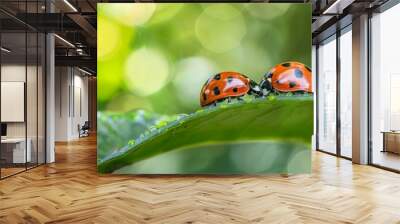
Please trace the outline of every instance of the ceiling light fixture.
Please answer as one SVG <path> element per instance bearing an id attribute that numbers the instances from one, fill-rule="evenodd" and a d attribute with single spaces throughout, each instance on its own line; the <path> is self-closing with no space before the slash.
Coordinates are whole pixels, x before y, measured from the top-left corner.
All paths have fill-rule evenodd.
<path id="1" fill-rule="evenodd" d="M 323 15 L 339 15 L 344 13 L 342 12 L 356 1 L 357 0 L 337 0 L 331 4 L 328 8 L 324 10 Z"/>
<path id="2" fill-rule="evenodd" d="M 56 34 L 53 35 L 58 38 L 58 39 L 62 41 L 66 44 L 73 48 L 75 48 L 75 45 L 65 39 L 60 36 Z"/>
<path id="3" fill-rule="evenodd" d="M 1 51 L 3 51 L 7 53 L 10 53 L 12 51 L 4 47 L 1 47 L 1 49 L 0 47 Z"/>
<path id="4" fill-rule="evenodd" d="M 74 12 L 78 12 L 78 10 L 67 0 L 63 0 L 65 4 L 69 6 Z"/>
<path id="5" fill-rule="evenodd" d="M 341 0 L 337 0 L 332 4 L 325 10 L 324 11 L 322 14 L 332 14 L 332 11 L 331 13 L 332 9 L 336 8 L 334 7 L 338 7 L 337 6 Z M 335 14 L 340 14 L 338 13 L 337 13 Z"/>
<path id="6" fill-rule="evenodd" d="M 78 67 L 78 71 L 79 70 L 84 73 L 90 76 L 91 76 L 93 75 L 89 72 L 85 70 Z"/>

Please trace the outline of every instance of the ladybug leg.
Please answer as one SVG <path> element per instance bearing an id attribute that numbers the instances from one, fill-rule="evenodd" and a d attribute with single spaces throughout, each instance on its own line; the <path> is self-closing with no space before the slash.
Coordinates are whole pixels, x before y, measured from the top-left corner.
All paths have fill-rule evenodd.
<path id="1" fill-rule="evenodd" d="M 231 97 L 228 97 L 227 99 L 228 103 L 231 103 Z"/>

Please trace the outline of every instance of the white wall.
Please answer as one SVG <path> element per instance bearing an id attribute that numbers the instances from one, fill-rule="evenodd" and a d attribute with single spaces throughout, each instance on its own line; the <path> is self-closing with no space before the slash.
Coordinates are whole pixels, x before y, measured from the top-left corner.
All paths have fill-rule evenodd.
<path id="1" fill-rule="evenodd" d="M 75 68 L 69 67 L 56 67 L 56 76 L 55 107 L 55 141 L 67 141 L 79 138 L 78 125 L 83 125 L 88 119 L 88 78 L 81 72 Z"/>
<path id="2" fill-rule="evenodd" d="M 56 67 L 55 70 L 55 128 L 55 141 L 64 141 L 68 140 L 68 134 L 69 130 L 68 120 L 69 114 L 68 110 L 69 106 L 68 102 L 69 98 L 68 94 L 68 90 L 70 83 L 70 76 L 68 75 L 69 69 L 66 67 Z"/>

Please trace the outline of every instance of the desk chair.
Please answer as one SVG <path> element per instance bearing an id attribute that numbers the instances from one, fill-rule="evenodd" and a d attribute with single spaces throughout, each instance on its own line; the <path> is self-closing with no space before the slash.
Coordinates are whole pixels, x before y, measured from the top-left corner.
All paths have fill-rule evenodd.
<path id="1" fill-rule="evenodd" d="M 87 137 L 89 134 L 90 125 L 89 121 L 85 121 L 85 123 L 80 127 L 79 123 L 78 126 L 79 138 L 83 137 Z"/>

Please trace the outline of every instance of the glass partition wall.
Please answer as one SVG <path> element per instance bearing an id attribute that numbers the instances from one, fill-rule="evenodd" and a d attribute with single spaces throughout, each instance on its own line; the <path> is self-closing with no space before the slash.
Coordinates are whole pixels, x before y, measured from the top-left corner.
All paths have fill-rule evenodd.
<path id="1" fill-rule="evenodd" d="M 316 65 L 318 91 L 317 92 L 317 144 L 317 150 L 349 159 L 352 157 L 352 100 L 351 102 L 352 94 L 352 34 L 350 25 L 320 43 L 317 48 L 317 56 Z"/>
<path id="2" fill-rule="evenodd" d="M 45 163 L 45 56 L 45 35 L 24 23 L 18 21 L 10 15 L 0 12 L 0 45 L 1 49 L 0 66 L 0 88 L 1 92 L 0 103 L 1 138 L 0 151 L 0 178 L 2 179 L 15 174 Z M 24 1 L 19 1 L 18 6 L 26 12 L 35 12 L 38 8 L 39 1 L 35 1 L 28 4 Z M 13 22 L 12 27 L 8 24 Z"/>

